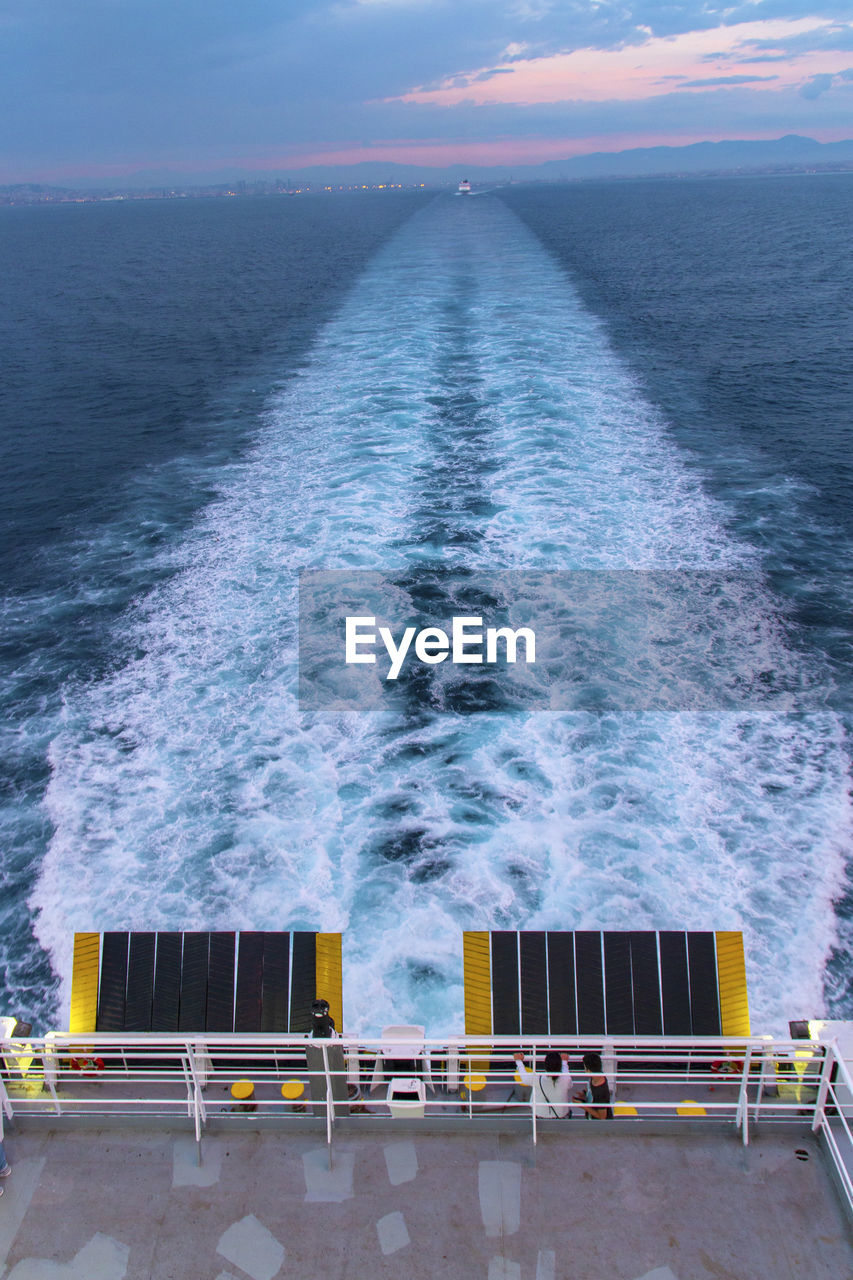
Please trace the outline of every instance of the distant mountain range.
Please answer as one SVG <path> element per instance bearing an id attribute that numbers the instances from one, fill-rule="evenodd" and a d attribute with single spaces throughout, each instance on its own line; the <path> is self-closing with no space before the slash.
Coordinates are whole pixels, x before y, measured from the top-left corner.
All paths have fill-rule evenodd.
<path id="1" fill-rule="evenodd" d="M 830 143 L 796 135 L 787 135 L 775 140 L 738 140 L 696 143 L 678 147 L 664 146 L 626 150 L 612 153 L 598 152 L 534 165 L 488 166 L 455 165 L 441 169 L 415 165 L 385 164 L 373 161 L 347 166 L 305 168 L 288 174 L 292 181 L 344 184 L 386 182 L 427 183 L 458 182 L 462 176 L 477 184 L 509 181 L 552 181 L 590 178 L 650 176 L 668 174 L 836 166 L 853 166 L 853 139 Z"/>
<path id="2" fill-rule="evenodd" d="M 192 189 L 217 185 L 271 183 L 297 186 L 402 184 L 406 185 L 455 183 L 465 176 L 475 185 L 515 181 L 552 181 L 598 178 L 779 170 L 799 171 L 811 168 L 853 168 L 853 139 L 827 143 L 795 134 L 772 140 L 732 140 L 594 153 L 532 165 L 476 166 L 460 164 L 442 168 L 371 161 L 350 165 L 322 165 L 276 172 L 224 171 L 196 175 L 162 170 L 141 171 L 121 179 L 102 180 L 82 177 L 66 185 L 78 190 Z"/>
<path id="3" fill-rule="evenodd" d="M 794 135 L 787 135 L 775 140 L 736 140 L 696 143 L 679 147 L 662 146 L 629 150 L 613 153 L 593 153 L 562 161 L 552 161 L 535 167 L 547 178 L 565 177 L 570 178 L 609 176 L 645 176 L 668 173 L 736 171 L 780 167 L 807 168 L 813 166 L 853 165 L 853 139 L 829 143 L 821 143 L 811 138 Z"/>

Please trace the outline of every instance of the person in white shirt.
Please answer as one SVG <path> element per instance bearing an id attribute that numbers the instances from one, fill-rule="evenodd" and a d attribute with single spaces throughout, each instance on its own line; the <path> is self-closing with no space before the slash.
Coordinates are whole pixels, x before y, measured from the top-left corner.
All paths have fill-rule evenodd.
<path id="1" fill-rule="evenodd" d="M 533 1087 L 537 1118 L 544 1119 L 564 1118 L 571 1115 L 569 1101 L 573 1082 L 568 1068 L 568 1053 L 559 1053 L 553 1050 L 546 1053 L 544 1062 L 545 1072 L 531 1071 L 525 1066 L 521 1052 L 517 1052 L 513 1055 L 516 1061 L 518 1073 L 522 1083 Z"/>

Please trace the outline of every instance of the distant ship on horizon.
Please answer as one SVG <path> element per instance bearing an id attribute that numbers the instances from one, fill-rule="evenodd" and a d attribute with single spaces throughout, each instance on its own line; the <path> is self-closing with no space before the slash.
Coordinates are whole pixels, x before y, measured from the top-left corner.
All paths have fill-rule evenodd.
<path id="1" fill-rule="evenodd" d="M 467 178 L 463 178 L 460 182 L 458 187 L 457 194 L 471 194 L 471 189 L 470 183 Z"/>

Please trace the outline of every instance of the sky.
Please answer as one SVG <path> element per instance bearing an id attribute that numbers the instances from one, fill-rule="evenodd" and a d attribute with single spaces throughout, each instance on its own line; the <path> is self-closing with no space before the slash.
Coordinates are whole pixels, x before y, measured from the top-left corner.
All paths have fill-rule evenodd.
<path id="1" fill-rule="evenodd" d="M 648 0 L 0 0 L 0 183 L 122 177 L 150 171 L 198 178 L 215 172 L 284 174 L 311 165 L 380 160 L 431 166 L 535 163 L 593 152 L 736 138 L 765 139 L 796 132 L 825 142 L 853 137 L 853 9 L 849 0 L 750 0 L 724 5 L 711 0 L 653 3 Z"/>

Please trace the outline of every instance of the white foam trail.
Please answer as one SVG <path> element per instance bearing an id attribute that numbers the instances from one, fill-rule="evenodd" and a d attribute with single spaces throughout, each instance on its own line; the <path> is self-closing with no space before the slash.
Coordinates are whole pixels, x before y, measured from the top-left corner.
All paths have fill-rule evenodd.
<path id="1" fill-rule="evenodd" d="M 842 739 L 831 713 L 786 718 L 758 710 L 714 715 L 424 716 L 409 722 L 393 709 L 326 717 L 301 714 L 296 701 L 296 575 L 302 567 L 396 569 L 426 562 L 485 569 L 743 566 L 752 558 L 725 532 L 724 517 L 668 442 L 665 429 L 556 265 L 517 219 L 496 200 L 439 200 L 408 223 L 372 264 L 315 346 L 303 373 L 271 398 L 264 431 L 250 457 L 224 474 L 221 493 L 179 547 L 179 573 L 127 616 L 118 632 L 123 665 L 90 689 L 71 690 L 50 753 L 52 776 L 46 802 L 55 831 L 34 895 L 38 934 L 67 978 L 71 931 L 84 928 L 318 928 L 345 930 L 347 1029 L 375 1030 L 388 1021 L 425 1022 L 434 1033 L 461 1025 L 461 929 L 471 927 L 744 927 L 756 1026 L 779 1029 L 793 1014 L 821 1011 L 821 967 L 834 936 L 832 900 L 842 880 L 842 845 L 850 830 Z M 696 661 L 695 637 L 684 636 L 685 657 Z"/>

